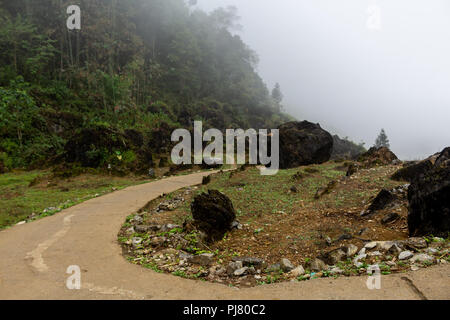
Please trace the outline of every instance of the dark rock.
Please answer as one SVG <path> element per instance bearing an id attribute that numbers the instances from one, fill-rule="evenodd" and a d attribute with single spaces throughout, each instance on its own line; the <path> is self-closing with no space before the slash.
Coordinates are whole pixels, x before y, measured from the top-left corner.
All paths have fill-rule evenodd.
<path id="1" fill-rule="evenodd" d="M 294 193 L 298 193 L 298 188 L 296 186 L 292 186 L 290 189 L 291 192 Z"/>
<path id="2" fill-rule="evenodd" d="M 409 209 L 408 220 L 409 236 L 415 236 L 432 235 L 436 236 L 447 237 L 450 229 L 450 148 L 446 148 L 441 153 L 435 162 L 433 168 L 417 179 L 412 182 L 408 190 Z"/>
<path id="3" fill-rule="evenodd" d="M 422 161 L 415 164 L 410 165 L 400 169 L 395 173 L 392 175 L 391 179 L 398 181 L 406 181 L 411 182 L 416 179 L 420 178 L 420 176 L 421 176 L 427 172 L 432 169 L 433 165 L 431 161 L 432 160 L 426 160 Z"/>
<path id="4" fill-rule="evenodd" d="M 398 219 L 399 217 L 399 215 L 397 213 L 393 212 L 394 213 L 390 213 L 384 216 L 381 221 L 382 224 L 386 224 L 394 221 Z"/>
<path id="5" fill-rule="evenodd" d="M 236 216 L 235 210 L 231 201 L 228 197 L 216 190 L 209 190 L 208 193 L 203 193 L 195 197 L 191 205 L 191 211 L 194 219 L 193 223 L 199 229 L 205 232 L 208 238 L 208 241 L 216 241 L 222 239 L 225 233 L 231 229 L 231 226 Z"/>
<path id="6" fill-rule="evenodd" d="M 211 177 L 209 174 L 208 176 L 204 176 L 202 179 L 202 185 L 206 185 L 210 183 L 211 181 Z"/>
<path id="7" fill-rule="evenodd" d="M 358 171 L 358 167 L 357 164 L 353 163 L 351 164 L 350 164 L 347 170 L 346 176 L 349 177 L 356 173 Z"/>
<path id="8" fill-rule="evenodd" d="M 385 208 L 391 203 L 397 199 L 397 198 L 391 191 L 384 189 L 382 189 L 372 202 L 369 207 L 368 210 L 369 213 L 372 213 L 376 211 L 381 210 Z"/>
<path id="9" fill-rule="evenodd" d="M 381 148 L 371 147 L 367 152 L 360 156 L 358 160 L 363 163 L 364 167 L 371 167 L 379 165 L 385 165 L 392 164 L 393 161 L 398 159 L 396 155 L 386 147 L 379 147 Z"/>
<path id="10" fill-rule="evenodd" d="M 331 135 L 320 127 L 320 125 L 311 123 L 306 121 L 301 122 L 291 122 L 283 124 L 279 127 L 280 153 L 280 168 L 285 169 L 297 167 L 305 165 L 324 163 L 330 159 L 333 146 L 333 139 Z"/>

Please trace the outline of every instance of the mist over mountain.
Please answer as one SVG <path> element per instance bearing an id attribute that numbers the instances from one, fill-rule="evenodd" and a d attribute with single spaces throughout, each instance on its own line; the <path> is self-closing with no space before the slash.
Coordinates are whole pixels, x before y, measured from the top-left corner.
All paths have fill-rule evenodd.
<path id="1" fill-rule="evenodd" d="M 284 94 L 286 110 L 298 118 L 320 123 L 324 128 L 358 142 L 362 140 L 371 147 L 382 127 L 390 138 L 392 150 L 402 159 L 417 159 L 442 150 L 450 140 L 450 127 L 447 122 L 450 117 L 450 45 L 450 3 L 445 0 L 403 0 L 393 1 L 355 0 L 345 1 L 323 0 L 314 1 L 302 0 L 259 1 L 241 0 L 199 0 L 197 6 L 206 10 L 232 5 L 236 7 L 240 18 L 241 30 L 235 30 L 259 55 L 259 72 L 271 88 L 278 81 Z"/>

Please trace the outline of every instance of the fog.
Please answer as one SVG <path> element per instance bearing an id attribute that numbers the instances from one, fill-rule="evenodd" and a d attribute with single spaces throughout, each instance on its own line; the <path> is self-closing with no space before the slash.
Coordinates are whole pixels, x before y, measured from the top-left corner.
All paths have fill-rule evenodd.
<path id="1" fill-rule="evenodd" d="M 419 159 L 439 151 L 450 143 L 450 0 L 298 0 L 199 0 L 196 7 L 209 11 L 218 7 L 237 6 L 243 29 L 235 32 L 256 52 L 260 59 L 258 70 L 270 90 L 278 81 L 284 94 L 284 104 L 286 111 L 297 118 L 319 123 L 329 131 L 357 142 L 364 141 L 367 147 L 372 146 L 381 128 L 385 129 L 390 141 L 392 150 L 402 159 Z"/>

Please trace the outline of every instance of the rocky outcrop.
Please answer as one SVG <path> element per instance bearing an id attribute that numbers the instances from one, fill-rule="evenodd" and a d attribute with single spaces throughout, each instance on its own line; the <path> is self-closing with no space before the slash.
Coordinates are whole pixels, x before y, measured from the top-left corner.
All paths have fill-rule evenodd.
<path id="1" fill-rule="evenodd" d="M 235 210 L 231 201 L 228 197 L 216 190 L 209 190 L 208 193 L 203 193 L 195 197 L 191 205 L 191 211 L 194 219 L 193 224 L 200 230 L 206 233 L 208 241 L 216 241 L 222 239 L 225 233 L 231 230 L 232 224 L 236 217 Z"/>
<path id="2" fill-rule="evenodd" d="M 391 179 L 398 181 L 406 181 L 411 182 L 416 179 L 421 178 L 419 177 L 432 169 L 433 165 L 432 161 L 429 159 L 427 159 L 414 164 L 408 165 L 400 169 L 392 175 Z"/>
<path id="3" fill-rule="evenodd" d="M 329 160 L 331 156 L 333 145 L 333 138 L 331 134 L 321 128 L 319 124 L 314 124 L 307 121 L 301 122 L 291 122 L 283 124 L 279 127 L 280 153 L 280 169 L 286 169 L 306 165 L 323 163 Z"/>
<path id="4" fill-rule="evenodd" d="M 364 167 L 368 168 L 379 165 L 387 165 L 391 164 L 396 160 L 398 160 L 397 156 L 391 151 L 385 147 L 375 148 L 377 147 L 372 147 L 365 153 L 360 156 L 358 160 L 363 163 Z"/>
<path id="5" fill-rule="evenodd" d="M 438 236 L 447 237 L 450 229 L 450 148 L 446 148 L 440 154 L 431 170 L 428 171 L 412 182 L 408 190 L 409 209 L 408 220 L 408 224 L 409 232 L 411 236 L 433 235 Z"/>

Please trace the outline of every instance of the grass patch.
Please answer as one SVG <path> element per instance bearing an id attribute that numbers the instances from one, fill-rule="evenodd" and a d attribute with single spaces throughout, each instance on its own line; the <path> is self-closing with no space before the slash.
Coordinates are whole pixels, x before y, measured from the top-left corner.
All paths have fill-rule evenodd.
<path id="1" fill-rule="evenodd" d="M 34 171 L 18 171 L 0 175 L 0 229 L 2 229 L 28 219 L 28 217 L 34 213 L 36 218 L 49 216 L 69 207 L 98 196 L 133 185 L 144 183 L 144 180 L 132 177 L 123 177 L 123 178 L 104 175 L 85 174 L 74 178 L 66 179 L 51 179 L 51 171 L 46 171 L 36 170 Z"/>

